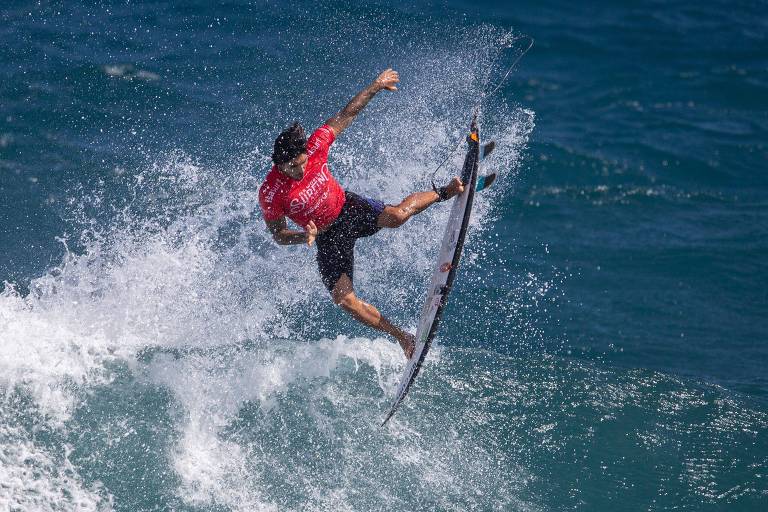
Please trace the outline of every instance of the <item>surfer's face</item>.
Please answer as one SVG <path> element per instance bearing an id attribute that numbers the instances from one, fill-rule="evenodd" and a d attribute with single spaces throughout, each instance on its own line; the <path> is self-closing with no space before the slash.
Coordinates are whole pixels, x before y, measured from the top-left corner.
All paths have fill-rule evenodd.
<path id="1" fill-rule="evenodd" d="M 281 164 L 278 167 L 280 171 L 289 177 L 295 180 L 300 180 L 303 178 L 308 158 L 306 153 L 302 153 L 287 163 Z"/>

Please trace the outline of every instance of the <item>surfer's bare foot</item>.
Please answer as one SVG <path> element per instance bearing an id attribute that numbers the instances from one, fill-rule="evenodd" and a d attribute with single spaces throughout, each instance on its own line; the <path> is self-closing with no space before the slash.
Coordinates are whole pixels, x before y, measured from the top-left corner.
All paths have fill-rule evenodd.
<path id="1" fill-rule="evenodd" d="M 415 338 L 412 334 L 405 333 L 403 337 L 398 339 L 400 345 L 404 352 L 407 359 L 411 358 L 415 349 Z"/>
<path id="2" fill-rule="evenodd" d="M 458 177 L 454 177 L 449 183 L 449 184 L 443 187 L 445 191 L 446 199 L 448 199 L 460 194 L 464 191 L 464 185 Z"/>

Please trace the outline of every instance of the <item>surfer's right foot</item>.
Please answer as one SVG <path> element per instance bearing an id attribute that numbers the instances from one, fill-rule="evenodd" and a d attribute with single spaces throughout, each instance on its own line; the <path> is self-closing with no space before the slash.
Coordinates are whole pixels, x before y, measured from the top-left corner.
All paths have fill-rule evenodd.
<path id="1" fill-rule="evenodd" d="M 411 358 L 415 349 L 415 338 L 413 335 L 406 333 L 404 338 L 398 339 L 398 342 L 403 350 L 407 359 Z"/>

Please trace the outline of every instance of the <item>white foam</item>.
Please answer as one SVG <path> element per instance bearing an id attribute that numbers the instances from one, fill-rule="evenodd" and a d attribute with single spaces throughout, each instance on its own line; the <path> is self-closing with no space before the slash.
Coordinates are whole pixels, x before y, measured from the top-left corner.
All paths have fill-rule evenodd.
<path id="1" fill-rule="evenodd" d="M 256 347 L 246 353 L 238 353 L 235 359 L 230 353 L 224 356 L 192 355 L 177 359 L 167 356 L 155 357 L 148 368 L 147 378 L 153 383 L 169 388 L 179 402 L 184 420 L 180 428 L 183 434 L 174 454 L 174 468 L 182 480 L 181 494 L 187 503 L 197 505 L 213 502 L 226 505 L 234 510 L 277 510 L 252 486 L 257 473 L 268 468 L 249 462 L 249 455 L 233 442 L 222 439 L 223 430 L 232 423 L 245 402 L 257 402 L 266 414 L 276 405 L 275 398 L 298 380 L 310 382 L 319 378 L 329 379 L 342 358 L 351 359 L 357 365 L 361 362 L 375 369 L 380 378 L 380 386 L 389 388 L 394 382 L 384 382 L 391 377 L 393 362 L 404 362 L 399 346 L 385 340 L 350 339 L 340 338 L 310 343 L 277 339 L 269 345 Z M 332 401 L 333 395 L 326 395 Z"/>
<path id="2" fill-rule="evenodd" d="M 36 402 L 52 420 L 59 424 L 67 420 L 75 404 L 76 396 L 68 384 L 82 385 L 100 378 L 93 372 L 101 368 L 105 363 L 113 358 L 113 354 L 104 349 L 103 338 L 99 333 L 89 334 L 85 330 L 71 322 L 72 318 L 49 311 L 31 308 L 28 303 L 16 295 L 5 293 L 0 296 L 0 330 L 3 339 L 0 345 L 0 387 L 10 390 L 20 386 L 33 396 Z"/>
<path id="3" fill-rule="evenodd" d="M 101 66 L 104 73 L 112 77 L 128 79 L 128 80 L 135 79 L 150 81 L 156 81 L 160 79 L 160 76 L 156 73 L 146 70 L 138 69 L 134 66 L 130 64 L 112 64 Z"/>
<path id="4" fill-rule="evenodd" d="M 66 444 L 59 455 L 53 454 L 35 444 L 21 428 L 0 425 L 0 510 L 19 511 L 50 512 L 68 510 L 103 512 L 113 509 L 113 497 L 98 484 L 86 485 L 82 480 L 68 458 L 71 447 Z"/>

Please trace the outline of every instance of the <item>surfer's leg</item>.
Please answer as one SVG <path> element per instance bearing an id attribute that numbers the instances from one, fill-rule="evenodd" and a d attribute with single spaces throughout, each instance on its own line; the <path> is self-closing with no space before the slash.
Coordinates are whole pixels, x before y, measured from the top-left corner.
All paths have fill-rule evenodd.
<path id="1" fill-rule="evenodd" d="M 354 292 L 352 281 L 345 272 L 337 281 L 331 292 L 333 302 L 341 307 L 359 321 L 368 326 L 386 333 L 394 337 L 405 352 L 406 357 L 410 358 L 414 349 L 414 337 L 410 334 L 397 327 L 387 320 L 374 306 L 359 299 Z"/>
<path id="2" fill-rule="evenodd" d="M 378 227 L 394 228 L 398 228 L 413 216 L 419 213 L 440 200 L 438 193 L 434 191 L 427 191 L 414 193 L 408 196 L 399 204 L 395 206 L 386 206 L 384 210 L 378 217 L 377 221 Z M 446 188 L 447 198 L 452 197 L 462 192 L 464 188 L 459 178 L 453 178 Z"/>
<path id="3" fill-rule="evenodd" d="M 354 238 L 349 237 L 346 229 L 338 229 L 322 233 L 317 239 L 317 258 L 318 266 L 323 282 L 331 294 L 334 303 L 340 306 L 360 322 L 391 335 L 398 341 L 408 357 L 413 351 L 414 344 L 413 337 L 392 324 L 373 306 L 362 301 L 355 295 L 353 287 L 354 259 Z"/>

